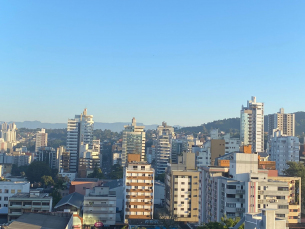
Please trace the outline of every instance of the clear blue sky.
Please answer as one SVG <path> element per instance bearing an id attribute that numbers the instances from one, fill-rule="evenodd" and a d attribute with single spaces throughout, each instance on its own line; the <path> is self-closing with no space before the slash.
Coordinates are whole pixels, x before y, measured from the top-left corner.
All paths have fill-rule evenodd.
<path id="1" fill-rule="evenodd" d="M 131 121 L 132 117 L 146 124 L 160 124 L 165 120 L 171 125 L 197 125 L 214 120 L 239 116 L 240 108 L 254 94 L 259 102 L 265 102 L 265 114 L 273 113 L 283 106 L 287 112 L 304 111 L 305 69 L 305 0 L 286 1 L 272 0 L 227 1 L 144 0 L 134 1 L 130 0 L 50 1 L 10 1 L 1 1 L 0 10 L 0 82 L 1 90 L 0 121 L 11 121 L 38 120 L 44 122 L 64 122 L 82 112 L 85 106 L 96 121 L 103 122 Z"/>

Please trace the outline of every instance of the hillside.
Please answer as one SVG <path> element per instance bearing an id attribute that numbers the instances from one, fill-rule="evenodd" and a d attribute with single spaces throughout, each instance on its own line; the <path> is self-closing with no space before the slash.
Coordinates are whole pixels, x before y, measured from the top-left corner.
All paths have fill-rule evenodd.
<path id="1" fill-rule="evenodd" d="M 176 132 L 183 132 L 187 134 L 189 134 L 201 132 L 205 134 L 209 134 L 210 130 L 213 129 L 218 129 L 227 133 L 230 133 L 234 135 L 239 135 L 240 125 L 240 118 L 231 118 L 227 119 L 219 120 L 207 123 L 200 126 L 186 127 L 181 128 Z M 295 131 L 297 136 L 303 136 L 305 131 L 305 112 L 299 111 L 300 112 L 295 112 Z M 264 120 L 265 123 L 264 130 L 266 133 L 268 130 L 268 120 L 267 115 L 265 115 Z"/>

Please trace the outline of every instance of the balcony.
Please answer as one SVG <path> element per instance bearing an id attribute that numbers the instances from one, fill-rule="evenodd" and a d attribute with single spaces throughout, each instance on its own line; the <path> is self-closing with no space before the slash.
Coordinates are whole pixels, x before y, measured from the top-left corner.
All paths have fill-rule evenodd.
<path id="1" fill-rule="evenodd" d="M 115 214 L 115 211 L 109 211 L 95 210 L 85 210 L 82 212 L 90 214 Z"/>
<path id="2" fill-rule="evenodd" d="M 138 192 L 151 193 L 154 191 L 150 189 L 126 189 L 126 192 Z"/>
<path id="3" fill-rule="evenodd" d="M 126 202 L 126 205 L 147 205 L 152 206 L 152 202 Z"/>
<path id="4" fill-rule="evenodd" d="M 85 207 L 116 207 L 116 205 L 112 204 L 91 204 L 93 205 L 88 204 L 84 204 Z"/>
<path id="5" fill-rule="evenodd" d="M 136 183 L 132 182 L 134 183 L 126 183 L 127 186 L 146 186 L 151 187 L 154 185 L 151 183 Z"/>
<path id="6" fill-rule="evenodd" d="M 245 190 L 236 190 L 236 193 L 239 194 L 245 194 Z"/>
<path id="7" fill-rule="evenodd" d="M 153 180 L 153 177 L 151 176 L 127 176 L 127 179 L 133 180 L 131 179 L 140 180 Z"/>
<path id="8" fill-rule="evenodd" d="M 148 209 L 138 208 L 126 208 L 126 212 L 152 212 L 152 209 Z"/>
<path id="9" fill-rule="evenodd" d="M 152 219 L 152 216 L 150 215 L 126 215 L 125 218 L 128 219 Z"/>
<path id="10" fill-rule="evenodd" d="M 153 196 L 145 196 L 131 195 L 126 195 L 126 198 L 131 199 L 153 199 Z"/>

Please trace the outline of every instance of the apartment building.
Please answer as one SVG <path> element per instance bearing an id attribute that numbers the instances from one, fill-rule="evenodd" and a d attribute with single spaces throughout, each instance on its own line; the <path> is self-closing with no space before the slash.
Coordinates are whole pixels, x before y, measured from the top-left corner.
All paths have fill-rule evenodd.
<path id="1" fill-rule="evenodd" d="M 166 122 L 162 122 L 162 125 L 157 127 L 156 151 L 156 174 L 161 174 L 165 173 L 165 170 L 167 166 L 167 163 L 170 162 L 170 159 L 172 147 L 172 139 L 175 137 L 174 128 L 170 126 L 168 126 Z"/>
<path id="2" fill-rule="evenodd" d="M 75 119 L 70 119 L 68 120 L 67 129 L 67 140 L 66 151 L 70 153 L 70 169 L 68 169 L 72 172 L 77 172 L 78 170 L 79 160 L 79 155 L 80 145 L 83 144 L 88 144 L 90 149 L 92 147 L 93 135 L 93 128 L 94 126 L 93 115 L 87 115 L 87 109 L 84 109 L 83 113 L 80 115 L 75 115 Z"/>
<path id="3" fill-rule="evenodd" d="M 224 135 L 223 138 L 225 141 L 225 154 L 226 154 L 234 152 L 238 152 L 240 148 L 240 139 L 236 138 L 231 138 L 230 133 L 228 133 Z"/>
<path id="4" fill-rule="evenodd" d="M 256 97 L 253 96 L 252 99 L 247 102 L 247 107 L 242 106 L 241 112 L 240 125 L 240 140 L 243 145 L 252 145 L 252 152 L 263 152 L 264 150 L 264 103 L 260 103 L 256 101 Z"/>
<path id="5" fill-rule="evenodd" d="M 24 166 L 29 165 L 32 161 L 32 157 L 33 157 L 31 153 L 23 153 L 19 151 L 15 151 L 16 152 L 12 152 L 11 156 L 12 154 L 13 157 L 14 162 L 13 163 L 19 167 L 20 166 Z"/>
<path id="6" fill-rule="evenodd" d="M 171 163 L 178 163 L 178 156 L 181 156 L 183 152 L 187 152 L 188 150 L 188 143 L 187 139 L 183 139 L 179 138 L 180 139 L 173 139 L 172 142 L 171 159 Z"/>
<path id="7" fill-rule="evenodd" d="M 9 222 L 16 219 L 24 213 L 35 212 L 35 213 L 40 212 L 51 212 L 52 208 L 52 202 L 53 198 L 47 193 L 42 193 L 38 190 L 32 190 L 28 193 L 18 193 L 14 195 L 9 198 L 8 211 L 8 220 Z"/>
<path id="8" fill-rule="evenodd" d="M 268 131 L 269 139 L 273 137 L 273 131 L 274 129 L 278 129 L 281 130 L 284 135 L 289 136 L 295 136 L 295 114 L 291 113 L 285 114 L 284 112 L 284 108 L 281 108 L 278 113 L 268 115 Z"/>
<path id="9" fill-rule="evenodd" d="M 2 127 L 1 130 L 1 138 L 3 138 L 5 142 L 16 142 L 16 132 L 17 128 L 15 124 L 16 123 L 13 123 L 9 124 L 5 122 L 0 126 Z"/>
<path id="10" fill-rule="evenodd" d="M 302 207 L 301 200 L 302 190 L 297 187 L 301 187 L 301 178 L 299 177 L 293 177 L 279 176 L 273 177 L 274 176 L 268 178 L 274 181 L 284 182 L 288 184 L 289 188 L 289 194 L 288 199 L 289 205 L 288 222 L 291 223 L 301 223 L 301 205 Z"/>
<path id="11" fill-rule="evenodd" d="M 276 168 L 278 171 L 280 175 L 284 175 L 283 171 L 288 168 L 287 163 L 288 162 L 292 161 L 293 162 L 299 162 L 299 154 L 300 146 L 299 139 L 298 137 L 290 136 L 283 135 L 281 130 L 273 130 L 273 136 L 270 141 L 269 149 L 270 159 L 271 160 L 276 162 Z"/>
<path id="12" fill-rule="evenodd" d="M 40 147 L 38 151 L 37 151 L 35 156 L 35 160 L 40 161 L 42 161 L 49 165 L 50 168 L 53 169 L 58 169 L 59 163 L 60 158 L 59 157 L 57 151 L 52 147 Z"/>
<path id="13" fill-rule="evenodd" d="M 212 139 L 207 141 L 202 145 L 204 146 L 194 147 L 193 146 L 193 151 L 196 155 L 196 165 L 197 167 L 204 166 L 214 165 L 216 158 L 225 154 L 225 140 L 223 139 Z"/>
<path id="14" fill-rule="evenodd" d="M 18 193 L 29 193 L 30 189 L 30 182 L 20 182 L 4 181 L 0 181 L 0 207 L 8 207 L 8 202 L 10 197 Z"/>
<path id="15" fill-rule="evenodd" d="M 137 154 L 141 155 L 141 161 L 144 161 L 145 155 L 145 135 L 144 126 L 137 126 L 136 124 L 136 120 L 134 117 L 132 120 L 132 124 L 130 125 L 124 126 L 122 146 L 122 166 L 125 167 L 127 162 L 128 156 L 128 154 Z"/>
<path id="16" fill-rule="evenodd" d="M 124 175 L 123 179 L 124 183 L 124 209 L 125 207 L 124 216 L 124 220 L 127 224 L 129 219 L 153 219 L 154 199 L 154 180 L 155 172 L 151 165 L 146 162 L 140 161 L 140 155 L 136 155 L 130 154 L 128 157 L 128 164 L 124 171 Z"/>
<path id="17" fill-rule="evenodd" d="M 199 177 L 200 173 L 196 170 L 195 161 L 195 153 L 183 153 L 183 156 L 179 156 L 177 164 L 169 164 L 166 172 L 165 181 L 165 195 L 166 207 L 169 213 L 174 217 L 176 221 L 191 222 L 198 222 L 199 212 Z"/>
<path id="18" fill-rule="evenodd" d="M 36 134 L 35 148 L 35 152 L 38 152 L 40 149 L 40 147 L 45 147 L 47 146 L 48 138 L 48 133 L 45 132 L 45 129 L 41 129 L 41 131 L 38 131 Z"/>
<path id="19" fill-rule="evenodd" d="M 293 204 L 288 196 L 290 195 L 288 183 L 283 181 L 273 179 L 268 177 L 268 170 L 258 170 L 258 155 L 256 154 L 233 153 L 229 159 L 230 161 L 230 167 L 221 167 L 217 166 L 205 167 L 201 167 L 200 182 L 201 186 L 200 187 L 200 223 L 207 222 L 220 221 L 222 217 L 226 215 L 228 218 L 243 217 L 245 213 L 256 213 L 260 211 L 264 208 L 269 209 L 277 209 L 276 216 L 284 219 L 288 219 L 289 213 L 289 204 Z"/>
<path id="20" fill-rule="evenodd" d="M 91 149 L 87 148 L 90 146 L 87 144 L 85 145 L 81 145 L 80 150 L 78 172 L 79 177 L 82 178 L 86 178 L 88 174 L 92 173 L 95 167 L 101 168 L 100 167 L 100 152 L 99 147 L 94 147 Z"/>
<path id="21" fill-rule="evenodd" d="M 101 222 L 105 225 L 115 225 L 116 219 L 116 195 L 115 191 L 109 191 L 109 187 L 97 186 L 92 189 L 86 189 L 86 193 L 84 198 L 83 207 L 83 226 L 94 226 L 94 223 Z"/>

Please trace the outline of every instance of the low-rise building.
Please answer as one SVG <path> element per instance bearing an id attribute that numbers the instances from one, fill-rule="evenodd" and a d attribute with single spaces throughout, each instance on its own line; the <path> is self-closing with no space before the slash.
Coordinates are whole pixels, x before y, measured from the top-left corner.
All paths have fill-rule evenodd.
<path id="1" fill-rule="evenodd" d="M 35 212 L 33 213 L 42 212 L 51 212 L 52 208 L 52 202 L 53 198 L 47 193 L 41 193 L 40 191 L 36 190 L 32 190 L 28 193 L 18 193 L 14 195 L 9 198 L 8 213 L 8 220 L 9 222 L 16 219 L 24 213 Z"/>
<path id="2" fill-rule="evenodd" d="M 109 187 L 99 186 L 92 189 L 86 189 L 86 194 L 84 198 L 83 211 L 83 226 L 94 226 L 94 223 L 101 222 L 105 225 L 115 225 L 116 219 L 116 195 L 114 191 L 109 191 Z"/>
<path id="3" fill-rule="evenodd" d="M 25 213 L 17 219 L 12 222 L 8 227 L 8 229 L 17 229 L 21 228 L 28 229 L 44 228 L 53 229 L 72 229 L 73 227 L 73 218 L 71 213 L 51 213 L 45 214 L 47 213 L 41 214 L 43 213 Z"/>
<path id="4" fill-rule="evenodd" d="M 8 207 L 9 198 L 14 195 L 18 193 L 29 193 L 30 189 L 30 182 L 22 182 L 4 181 L 0 181 L 0 207 Z"/>

